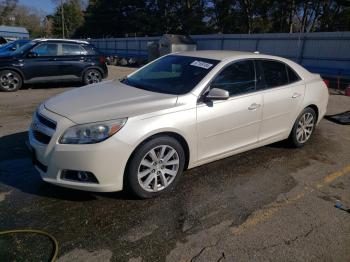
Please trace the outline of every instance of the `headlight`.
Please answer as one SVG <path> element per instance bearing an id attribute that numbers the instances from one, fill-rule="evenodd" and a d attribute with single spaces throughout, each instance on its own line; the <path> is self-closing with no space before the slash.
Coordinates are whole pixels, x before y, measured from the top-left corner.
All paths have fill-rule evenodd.
<path id="1" fill-rule="evenodd" d="M 105 140 L 119 131 L 123 127 L 126 122 L 127 118 L 119 119 L 111 121 L 103 122 L 99 122 L 87 124 L 73 126 L 67 129 L 64 134 L 60 137 L 59 143 L 64 144 L 87 144 L 98 143 Z"/>

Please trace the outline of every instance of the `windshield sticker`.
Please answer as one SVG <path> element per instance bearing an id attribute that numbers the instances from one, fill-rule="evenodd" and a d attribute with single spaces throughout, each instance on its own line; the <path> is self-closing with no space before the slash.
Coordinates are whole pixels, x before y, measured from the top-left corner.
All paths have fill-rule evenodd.
<path id="1" fill-rule="evenodd" d="M 214 65 L 212 64 L 200 61 L 195 61 L 190 64 L 190 65 L 203 68 L 206 69 L 208 69 L 212 67 Z"/>

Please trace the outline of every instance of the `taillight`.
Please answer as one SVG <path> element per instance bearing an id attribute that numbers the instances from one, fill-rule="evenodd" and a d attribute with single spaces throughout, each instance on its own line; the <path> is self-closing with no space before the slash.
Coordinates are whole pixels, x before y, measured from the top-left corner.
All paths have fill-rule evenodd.
<path id="1" fill-rule="evenodd" d="M 330 80 L 326 79 L 323 79 L 323 80 L 326 85 L 328 89 L 330 85 Z"/>
<path id="2" fill-rule="evenodd" d="M 99 62 L 102 64 L 106 63 L 106 58 L 104 56 L 100 56 L 99 58 Z"/>

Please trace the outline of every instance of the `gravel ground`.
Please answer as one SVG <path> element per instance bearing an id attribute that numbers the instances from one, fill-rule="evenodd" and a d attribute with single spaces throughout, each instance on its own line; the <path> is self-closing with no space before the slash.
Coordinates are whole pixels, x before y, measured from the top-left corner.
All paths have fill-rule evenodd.
<path id="1" fill-rule="evenodd" d="M 53 85 L 48 88 L 43 86 L 28 87 L 16 93 L 0 93 L 0 230 L 24 228 L 32 228 L 44 230 L 54 235 L 60 243 L 59 261 L 265 261 L 350 261 L 350 214 L 334 207 L 337 199 L 350 209 L 350 126 L 344 126 L 322 120 L 309 144 L 301 149 L 290 149 L 281 144 L 270 145 L 187 171 L 174 192 L 156 199 L 146 200 L 137 200 L 125 193 L 108 193 L 104 194 L 75 191 L 57 187 L 42 182 L 31 164 L 28 152 L 25 147 L 26 133 L 33 112 L 38 104 L 56 94 L 72 88 L 69 84 L 63 88 Z M 33 235 L 0 237 L 0 261 L 26 260 L 31 261 L 46 261 L 51 251 L 51 243 L 41 237 Z M 350 97 L 331 95 L 327 113 L 332 114 L 350 110 Z M 119 78 L 131 72 L 134 68 L 110 67 L 110 78 Z"/>

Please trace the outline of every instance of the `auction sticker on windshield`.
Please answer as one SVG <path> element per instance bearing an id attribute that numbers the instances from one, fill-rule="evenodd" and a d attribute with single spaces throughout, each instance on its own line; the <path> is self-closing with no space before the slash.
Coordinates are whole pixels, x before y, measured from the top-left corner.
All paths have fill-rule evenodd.
<path id="1" fill-rule="evenodd" d="M 200 67 L 206 69 L 208 69 L 214 65 L 212 64 L 201 61 L 197 61 L 197 60 L 193 62 L 189 65 Z"/>

